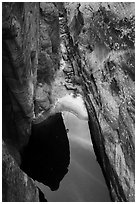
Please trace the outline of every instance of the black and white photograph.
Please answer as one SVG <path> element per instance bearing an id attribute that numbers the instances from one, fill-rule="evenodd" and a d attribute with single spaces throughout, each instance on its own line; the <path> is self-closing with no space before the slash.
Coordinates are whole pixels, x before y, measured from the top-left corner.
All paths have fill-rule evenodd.
<path id="1" fill-rule="evenodd" d="M 87 2 L 83 1 L 76 2 L 69 1 L 56 2 L 36 2 L 9 2 L 5 1 L 1 2 L 2 20 L 2 105 L 2 202 L 135 202 L 135 2 L 91 1 Z"/>

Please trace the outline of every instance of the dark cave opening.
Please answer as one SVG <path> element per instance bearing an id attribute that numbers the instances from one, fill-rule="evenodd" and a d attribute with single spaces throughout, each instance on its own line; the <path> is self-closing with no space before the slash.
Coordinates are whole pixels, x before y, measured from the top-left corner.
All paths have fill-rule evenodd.
<path id="1" fill-rule="evenodd" d="M 69 143 L 66 131 L 61 114 L 59 113 L 58 113 L 53 116 L 49 117 L 48 120 L 41 122 L 43 123 L 37 124 L 33 124 L 32 127 L 32 132 L 29 141 L 28 145 L 24 148 L 24 150 L 22 154 L 22 160 L 21 169 L 29 175 L 33 179 L 43 183 L 51 188 L 51 190 L 56 190 L 59 188 L 59 184 L 60 182 L 68 171 L 68 167 L 70 159 L 70 156 Z"/>

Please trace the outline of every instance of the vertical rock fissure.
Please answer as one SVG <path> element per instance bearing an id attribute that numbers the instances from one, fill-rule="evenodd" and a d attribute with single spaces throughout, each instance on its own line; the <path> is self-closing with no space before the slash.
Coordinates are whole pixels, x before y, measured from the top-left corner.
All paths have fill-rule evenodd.
<path id="1" fill-rule="evenodd" d="M 107 156 L 104 149 L 102 139 L 103 141 L 103 138 L 101 132 L 101 128 L 100 128 L 92 102 L 90 100 L 91 107 L 87 106 L 87 104 L 86 102 L 87 109 L 89 113 L 89 121 L 95 121 L 97 122 L 93 122 L 97 124 L 94 130 L 94 125 L 89 125 L 90 132 L 91 134 L 91 138 L 93 145 L 93 146 L 97 160 L 100 165 L 106 181 L 110 194 L 112 200 L 115 200 L 112 195 L 110 190 L 111 188 L 110 182 L 107 175 L 106 176 L 106 171 L 107 169 L 105 165 L 105 162 L 103 160 L 106 158 L 107 161 Z M 82 70 L 83 72 L 84 68 L 81 64 L 81 56 L 79 55 L 79 51 L 77 45 L 74 45 L 73 42 L 68 26 L 67 15 L 66 9 L 64 7 L 64 15 L 61 17 L 60 24 L 61 35 L 63 35 L 63 39 L 62 43 L 64 43 L 65 48 L 66 46 L 68 60 L 73 68 L 73 74 L 75 77 L 75 74 L 80 77 L 84 76 L 82 74 Z M 87 87 L 83 80 L 82 86 L 83 90 L 83 93 L 87 93 L 89 91 L 84 89 L 88 88 Z M 98 145 L 96 145 L 96 141 L 95 137 L 96 137 L 100 140 L 98 142 L 101 146 L 101 148 L 98 148 Z M 92 83 L 95 87 L 96 91 L 97 89 L 97 88 L 93 78 L 91 79 L 93 79 Z M 86 94 L 85 98 L 86 98 L 85 102 L 88 101 L 88 94 Z M 92 133 L 96 132 L 96 136 L 92 134 Z M 120 197 L 119 199 L 122 201 Z M 96 130 L 97 128 L 98 130 L 98 131 Z M 74 63 L 74 67 L 73 65 Z"/>

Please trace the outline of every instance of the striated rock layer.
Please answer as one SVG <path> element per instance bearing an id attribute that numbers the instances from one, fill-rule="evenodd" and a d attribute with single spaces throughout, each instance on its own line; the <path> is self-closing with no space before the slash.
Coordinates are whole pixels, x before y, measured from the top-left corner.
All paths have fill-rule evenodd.
<path id="1" fill-rule="evenodd" d="M 2 7 L 3 11 L 2 37 L 3 77 L 2 91 L 3 97 L 3 104 L 2 108 L 3 112 L 3 138 L 4 142 L 3 151 L 3 201 L 46 201 L 43 194 L 39 188 L 37 188 L 32 179 L 35 179 L 48 185 L 53 189 L 57 189 L 61 180 L 67 172 L 67 167 L 69 163 L 69 145 L 63 121 L 61 116 L 53 117 L 55 122 L 50 124 L 50 119 L 48 119 L 48 123 L 43 126 L 37 127 L 42 120 L 37 120 L 37 116 L 42 112 L 47 118 L 51 115 L 48 111 L 52 105 L 51 95 L 52 89 L 52 83 L 54 79 L 54 75 L 59 65 L 59 57 L 58 53 L 59 47 L 59 41 L 58 10 L 54 4 L 55 3 L 20 3 L 12 2 L 10 3 L 3 3 Z M 56 124 L 60 125 L 59 131 L 57 134 L 57 127 L 55 128 Z M 28 176 L 21 170 L 22 168 L 28 175 Z M 52 131 L 55 129 L 56 131 L 53 135 Z M 32 134 L 35 137 L 33 142 Z M 46 136 L 46 140 L 44 140 L 45 134 Z M 36 170 L 32 167 L 37 167 Z"/>
<path id="2" fill-rule="evenodd" d="M 3 129 L 3 138 L 4 142 L 3 149 L 3 195 L 2 199 L 9 202 L 13 201 L 15 202 L 24 201 L 39 201 L 39 194 L 35 184 L 33 180 L 26 175 L 19 167 L 21 163 L 20 151 L 22 151 L 24 146 L 28 143 L 31 130 L 31 123 L 35 115 L 34 110 L 34 103 L 33 98 L 34 98 L 36 82 L 38 61 L 38 52 L 39 30 L 39 3 L 18 3 L 13 2 L 9 3 L 2 3 L 3 14 L 2 31 L 2 62 L 3 67 L 2 71 L 3 77 L 2 89 L 3 98 L 2 96 L 3 123 L 2 121 Z"/>
<path id="3" fill-rule="evenodd" d="M 29 3 L 31 4 L 23 3 L 3 3 L 3 25 L 2 29 L 3 39 L 2 44 L 3 68 L 2 72 L 3 76 L 3 120 L 5 125 L 8 124 L 8 128 L 4 128 L 9 132 L 5 134 L 4 140 L 10 143 L 11 142 L 17 143 L 16 145 L 22 148 L 28 141 L 31 129 L 31 122 L 34 116 L 34 105 L 33 101 L 36 83 L 38 60 L 38 50 L 39 28 L 39 4 L 35 3 Z M 7 134 L 12 134 L 12 141 L 8 141 L 9 138 L 5 138 Z"/>
<path id="4" fill-rule="evenodd" d="M 135 147 L 134 143 L 135 137 L 135 68 L 134 41 L 135 41 L 134 22 L 134 3 L 81 3 L 80 7 L 75 3 L 66 3 L 66 8 L 69 14 L 68 17 L 71 27 L 70 33 L 73 39 L 73 56 L 71 59 L 77 74 L 76 75 L 80 78 L 82 87 L 89 116 L 89 126 L 92 140 L 97 159 L 102 169 L 113 201 L 134 201 L 135 197 L 134 191 L 135 189 Z M 78 9 L 83 12 L 84 24 L 79 35 L 76 30 L 76 25 L 73 25 L 74 29 L 72 28 L 72 24 L 80 24 L 80 21 L 73 21 L 79 15 L 72 11 L 77 10 Z M 77 35 L 77 42 L 73 37 Z M 119 11 L 121 7 L 121 14 Z"/>

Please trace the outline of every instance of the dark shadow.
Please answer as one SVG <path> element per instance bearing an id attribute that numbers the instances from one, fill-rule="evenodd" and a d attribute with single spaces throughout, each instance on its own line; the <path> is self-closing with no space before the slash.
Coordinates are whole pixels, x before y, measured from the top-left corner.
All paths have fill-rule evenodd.
<path id="1" fill-rule="evenodd" d="M 60 113 L 58 113 L 39 124 L 33 124 L 32 127 L 32 134 L 31 134 L 29 142 L 27 146 L 24 150 L 22 156 L 22 160 L 21 169 L 26 172 L 29 176 L 33 178 L 33 179 L 43 183 L 51 188 L 51 190 L 56 190 L 59 188 L 59 184 L 60 182 L 68 171 L 68 167 L 70 160 L 70 156 L 69 143 L 64 123 L 62 117 Z"/>
<path id="2" fill-rule="evenodd" d="M 47 202 L 47 200 L 45 198 L 44 194 L 41 190 L 41 189 L 37 187 L 39 192 L 39 201 L 42 202 Z"/>

